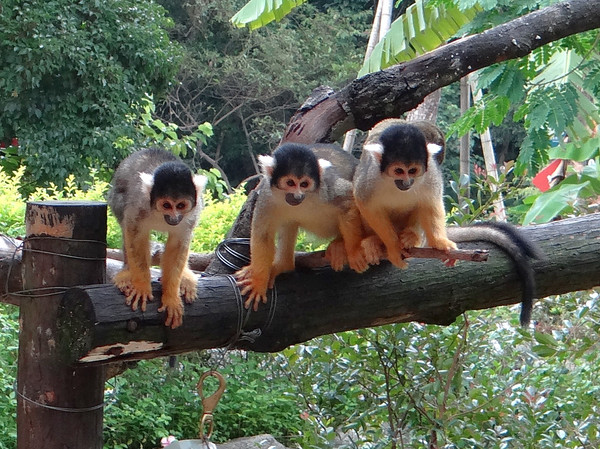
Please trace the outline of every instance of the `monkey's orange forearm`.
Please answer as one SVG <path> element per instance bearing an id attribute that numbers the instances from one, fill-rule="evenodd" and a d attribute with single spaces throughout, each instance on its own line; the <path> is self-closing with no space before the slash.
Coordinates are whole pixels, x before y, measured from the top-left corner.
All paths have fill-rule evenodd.
<path id="1" fill-rule="evenodd" d="M 125 251 L 127 258 L 127 266 L 132 275 L 132 279 L 136 282 L 146 282 L 150 283 L 150 250 L 149 233 L 140 232 L 132 226 L 125 226 L 123 235 Z"/>
<path id="2" fill-rule="evenodd" d="M 275 237 L 274 233 L 264 232 L 257 232 L 253 226 L 251 237 L 251 264 L 239 270 L 236 274 L 242 295 L 248 295 L 244 307 L 249 308 L 252 304 L 256 311 L 260 302 L 266 303 L 267 298 L 266 294 L 271 276 L 271 272 L 275 253 Z"/>
<path id="3" fill-rule="evenodd" d="M 362 204 L 358 203 L 359 209 L 363 218 L 381 240 L 386 248 L 389 261 L 396 266 L 404 269 L 407 265 L 403 259 L 397 232 L 387 213 L 382 210 L 377 210 L 366 207 Z"/>
<path id="4" fill-rule="evenodd" d="M 368 268 L 368 264 L 361 246 L 361 242 L 366 235 L 359 210 L 357 206 L 353 205 L 346 213 L 341 216 L 340 220 L 339 227 L 348 261 L 349 266 L 354 270 L 358 272 L 363 272 Z"/>
<path id="5" fill-rule="evenodd" d="M 420 216 L 420 223 L 426 237 L 428 246 L 441 250 L 446 251 L 457 248 L 456 244 L 447 238 L 445 218 L 445 212 L 443 204 L 440 202 L 422 206 L 419 212 Z"/>
<path id="6" fill-rule="evenodd" d="M 179 236 L 170 234 L 168 238 L 162 258 L 161 268 L 162 274 L 161 280 L 162 288 L 161 306 L 158 311 L 166 311 L 167 315 L 165 325 L 175 328 L 182 324 L 184 311 L 181 295 L 183 293 L 187 302 L 192 302 L 196 295 L 195 277 L 187 267 L 189 251 L 189 241 L 181 239 Z M 186 284 L 182 293 L 182 281 L 185 280 Z"/>

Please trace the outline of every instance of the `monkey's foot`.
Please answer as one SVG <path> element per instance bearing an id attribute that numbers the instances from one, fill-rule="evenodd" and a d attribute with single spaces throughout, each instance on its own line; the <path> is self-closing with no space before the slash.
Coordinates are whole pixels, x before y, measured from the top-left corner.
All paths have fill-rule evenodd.
<path id="1" fill-rule="evenodd" d="M 244 303 L 245 308 L 248 309 L 252 306 L 254 311 L 258 311 L 258 307 L 261 302 L 266 304 L 267 300 L 267 288 L 269 281 L 269 277 L 263 275 L 259 276 L 253 273 L 251 266 L 251 264 L 237 271 L 235 276 L 242 295 L 248 295 Z"/>
<path id="2" fill-rule="evenodd" d="M 361 245 L 364 256 L 367 263 L 371 265 L 378 265 L 385 256 L 385 248 L 380 238 L 376 235 L 372 235 L 365 238 L 361 241 Z"/>
<path id="3" fill-rule="evenodd" d="M 183 275 L 181 281 L 179 290 L 180 296 L 184 299 L 186 303 L 190 304 L 196 299 L 197 293 L 197 279 L 195 274 L 191 270 L 187 269 L 183 271 Z"/>
<path id="4" fill-rule="evenodd" d="M 409 264 L 405 261 L 404 256 L 402 251 L 397 248 L 393 249 L 395 250 L 388 250 L 387 258 L 392 264 L 398 268 L 403 269 L 407 268 Z"/>
<path id="5" fill-rule="evenodd" d="M 439 250 L 446 251 L 457 249 L 457 247 L 456 243 L 444 237 L 440 237 L 442 238 L 430 239 L 429 238 L 428 245 L 431 247 Z"/>
<path id="6" fill-rule="evenodd" d="M 399 239 L 400 245 L 403 249 L 407 249 L 415 247 L 421 245 L 421 238 L 414 230 L 410 229 L 405 229 L 400 233 L 398 237 Z"/>
<path id="7" fill-rule="evenodd" d="M 358 273 L 362 273 L 369 268 L 369 264 L 366 257 L 362 247 L 360 246 L 354 249 L 348 253 L 348 264 L 352 270 Z"/>
<path id="8" fill-rule="evenodd" d="M 161 307 L 157 310 L 160 312 L 166 311 L 166 315 L 165 326 L 170 327 L 174 329 L 178 327 L 182 324 L 183 320 L 183 304 L 179 297 L 173 298 L 163 295 Z"/>
<path id="9" fill-rule="evenodd" d="M 343 270 L 344 264 L 348 261 L 345 249 L 343 240 L 339 238 L 332 241 L 328 246 L 325 253 L 325 258 L 329 261 L 331 266 L 334 271 L 339 271 Z"/>
<path id="10" fill-rule="evenodd" d="M 138 304 L 139 304 L 142 311 L 146 311 L 146 303 L 153 299 L 152 291 L 149 277 L 146 279 L 135 279 L 130 269 L 125 269 L 116 274 L 113 282 L 126 297 L 126 304 L 132 308 L 132 310 L 137 310 Z"/>

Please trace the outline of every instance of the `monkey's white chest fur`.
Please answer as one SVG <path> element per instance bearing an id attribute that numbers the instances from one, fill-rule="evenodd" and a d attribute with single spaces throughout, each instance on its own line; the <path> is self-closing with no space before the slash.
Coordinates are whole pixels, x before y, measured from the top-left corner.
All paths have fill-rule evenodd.
<path id="1" fill-rule="evenodd" d="M 317 195 L 308 195 L 301 204 L 294 206 L 286 204 L 278 211 L 280 214 L 279 219 L 282 224 L 294 224 L 319 237 L 324 238 L 330 238 L 339 236 L 338 219 L 341 212 L 339 207 L 321 201 Z M 284 200 L 280 200 L 280 204 L 284 204 Z M 317 215 L 314 211 L 318 211 Z"/>
<path id="2" fill-rule="evenodd" d="M 408 212 L 413 210 L 423 203 L 431 202 L 432 198 L 439 196 L 438 187 L 429 183 L 424 179 L 418 179 L 411 188 L 405 191 L 398 189 L 391 178 L 383 177 L 378 181 L 377 191 L 380 193 L 370 200 L 374 206 L 387 210 L 391 210 L 399 212 Z M 427 178 L 426 174 L 423 178 Z"/>

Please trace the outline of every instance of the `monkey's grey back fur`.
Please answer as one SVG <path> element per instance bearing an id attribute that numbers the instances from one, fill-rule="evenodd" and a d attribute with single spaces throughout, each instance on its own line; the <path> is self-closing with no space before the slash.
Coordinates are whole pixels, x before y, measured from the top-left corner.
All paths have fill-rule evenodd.
<path id="1" fill-rule="evenodd" d="M 323 201 L 328 202 L 334 202 L 339 198 L 345 200 L 352 194 L 352 181 L 356 167 L 358 164 L 358 159 L 338 146 L 331 144 L 312 144 L 311 149 L 316 156 L 329 161 L 333 165 L 324 171 L 319 194 Z"/>
<path id="2" fill-rule="evenodd" d="M 107 201 L 119 223 L 123 222 L 125 209 L 130 206 L 134 206 L 133 210 L 149 210 L 151 206 L 148 195 L 142 194 L 142 181 L 138 174 L 143 172 L 152 174 L 158 167 L 166 162 L 177 161 L 177 157 L 167 151 L 156 148 L 143 149 L 132 154 L 122 161 L 115 172 L 112 182 L 112 186 L 107 196 Z"/>

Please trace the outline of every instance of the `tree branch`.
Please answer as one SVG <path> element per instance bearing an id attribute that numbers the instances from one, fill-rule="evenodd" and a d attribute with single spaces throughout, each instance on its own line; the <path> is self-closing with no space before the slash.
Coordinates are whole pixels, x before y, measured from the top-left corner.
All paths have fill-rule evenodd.
<path id="1" fill-rule="evenodd" d="M 568 36 L 600 27 L 600 0 L 571 0 L 552 5 L 475 35 L 456 40 L 412 60 L 358 78 L 339 91 L 332 94 L 313 108 L 298 111 L 290 122 L 284 135 L 284 140 L 305 143 L 335 141 L 350 129 L 355 128 L 366 131 L 385 118 L 396 117 L 416 107 L 429 94 L 442 87 L 457 81 L 465 75 L 496 63 L 525 56 L 541 46 Z"/>
<path id="2" fill-rule="evenodd" d="M 153 290 L 155 300 L 148 304 L 147 312 L 133 311 L 125 304 L 123 296 L 114 285 L 87 286 L 69 290 L 64 297 L 61 310 L 59 343 L 61 355 L 72 362 L 105 363 L 109 361 L 140 359 L 215 347 L 237 347 L 255 351 L 278 351 L 288 346 L 325 334 L 391 323 L 414 321 L 436 324 L 448 324 L 465 311 L 518 303 L 521 296 L 521 284 L 510 260 L 498 248 L 488 247 L 490 256 L 486 263 L 463 262 L 452 268 L 446 267 L 437 260 L 410 260 L 408 269 L 400 270 L 386 263 L 370 268 L 365 274 L 357 274 L 349 270 L 337 273 L 328 268 L 302 270 L 280 275 L 268 303 L 260 306 L 258 312 L 247 312 L 242 305 L 242 300 L 232 276 L 207 276 L 200 279 L 198 285 L 198 298 L 194 304 L 186 305 L 183 326 L 174 330 L 164 327 L 164 314 L 157 311 L 160 300 L 160 286 L 156 283 Z M 600 278 L 600 213 L 521 229 L 526 235 L 538 244 L 547 257 L 534 263 L 539 297 L 592 288 L 598 285 Z M 463 246 L 469 248 L 483 246 L 478 243 Z M 513 322 L 518 325 L 518 312 Z"/>

